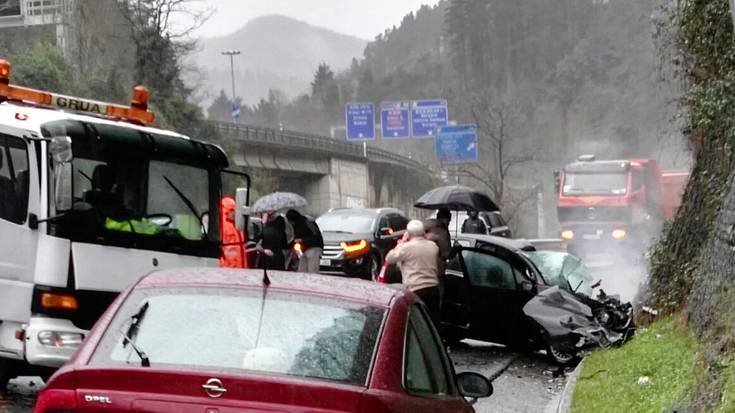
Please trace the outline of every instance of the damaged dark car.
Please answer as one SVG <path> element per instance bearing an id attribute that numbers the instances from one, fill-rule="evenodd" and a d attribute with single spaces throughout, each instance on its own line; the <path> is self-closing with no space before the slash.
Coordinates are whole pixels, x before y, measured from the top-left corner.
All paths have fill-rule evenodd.
<path id="1" fill-rule="evenodd" d="M 489 236 L 459 237 L 455 245 L 453 258 L 448 262 L 444 284 L 441 331 L 445 340 L 450 345 L 466 338 L 502 344 L 516 349 L 529 351 L 544 350 L 552 361 L 564 365 L 573 363 L 592 349 L 623 343 L 633 331 L 631 304 L 621 302 L 617 297 L 607 295 L 601 290 L 596 298 L 591 297 L 592 291 L 596 288 L 580 259 L 564 252 L 535 251 L 531 244 Z"/>

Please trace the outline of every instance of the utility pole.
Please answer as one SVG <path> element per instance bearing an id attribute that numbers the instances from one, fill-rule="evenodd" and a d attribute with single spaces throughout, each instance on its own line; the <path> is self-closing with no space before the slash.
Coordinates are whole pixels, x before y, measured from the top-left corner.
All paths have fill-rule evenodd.
<path id="1" fill-rule="evenodd" d="M 231 71 L 232 91 L 233 117 L 236 122 L 239 122 L 239 113 L 240 109 L 237 100 L 235 84 L 234 63 L 234 56 L 242 54 L 239 50 L 228 50 L 222 52 L 221 51 L 222 55 L 229 56 L 231 65 Z M 237 112 L 235 110 L 237 104 Z M 234 115 L 237 113 L 237 116 Z"/>

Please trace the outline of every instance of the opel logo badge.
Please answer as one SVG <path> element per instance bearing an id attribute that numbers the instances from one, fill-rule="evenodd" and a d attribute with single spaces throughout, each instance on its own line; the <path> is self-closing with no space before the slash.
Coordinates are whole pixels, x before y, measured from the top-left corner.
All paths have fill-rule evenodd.
<path id="1" fill-rule="evenodd" d="M 202 386 L 208 396 L 212 398 L 218 398 L 222 396 L 227 391 L 224 387 L 222 381 L 216 378 L 211 378 L 205 382 Z"/>

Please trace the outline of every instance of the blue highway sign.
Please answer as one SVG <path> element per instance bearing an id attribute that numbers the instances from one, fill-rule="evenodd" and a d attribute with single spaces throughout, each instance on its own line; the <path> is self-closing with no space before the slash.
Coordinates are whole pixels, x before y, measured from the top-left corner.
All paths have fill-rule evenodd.
<path id="1" fill-rule="evenodd" d="M 242 99 L 238 98 L 232 103 L 231 108 L 231 113 L 232 117 L 234 120 L 238 120 L 241 116 L 241 100 Z"/>
<path id="2" fill-rule="evenodd" d="M 375 132 L 374 105 L 371 103 L 349 103 L 345 105 L 346 127 L 346 135 L 348 140 L 363 140 L 375 138 Z"/>
<path id="3" fill-rule="evenodd" d="M 447 126 L 440 128 L 435 139 L 435 149 L 438 160 L 445 163 L 453 163 L 474 162 L 478 160 L 478 152 L 477 129 L 475 125 L 469 124 L 464 125 Z"/>
<path id="4" fill-rule="evenodd" d="M 412 120 L 412 133 L 413 137 L 435 137 L 440 127 L 448 125 L 448 108 L 446 100 L 437 99 L 439 100 L 419 100 L 413 102 L 411 114 Z"/>
<path id="5" fill-rule="evenodd" d="M 381 115 L 382 135 L 384 139 L 404 139 L 410 137 L 410 103 L 406 101 L 399 101 L 395 102 L 381 102 Z"/>

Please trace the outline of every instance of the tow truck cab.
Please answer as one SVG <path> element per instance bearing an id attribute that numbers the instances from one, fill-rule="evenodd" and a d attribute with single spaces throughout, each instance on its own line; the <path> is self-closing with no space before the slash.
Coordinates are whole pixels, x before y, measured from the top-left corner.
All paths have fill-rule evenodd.
<path id="1" fill-rule="evenodd" d="M 667 207 L 668 199 L 664 199 L 661 179 L 662 173 L 657 161 L 652 159 L 610 160 L 595 160 L 593 156 L 583 156 L 576 162 L 566 165 L 559 178 L 557 212 L 561 228 L 560 235 L 577 254 L 590 249 L 602 252 L 609 247 L 623 246 L 635 250 L 646 245 L 652 236 L 656 234 L 662 223 L 669 218 L 671 208 Z"/>
<path id="2" fill-rule="evenodd" d="M 0 239 L 0 388 L 4 388 L 8 379 L 25 374 L 47 374 L 69 359 L 90 329 L 117 294 L 143 274 L 162 268 L 178 267 L 217 266 L 222 252 L 221 198 L 229 193 L 223 189 L 223 181 L 250 183 L 246 175 L 227 171 L 228 160 L 220 147 L 168 131 L 144 126 L 154 118 L 147 110 L 147 95 L 138 94 L 129 108 L 66 97 L 8 85 L 9 65 L 0 59 Z M 237 214 L 246 215 L 247 188 L 239 188 Z M 91 115 L 66 112 L 70 98 L 90 104 L 74 106 L 77 112 L 87 108 Z"/>

